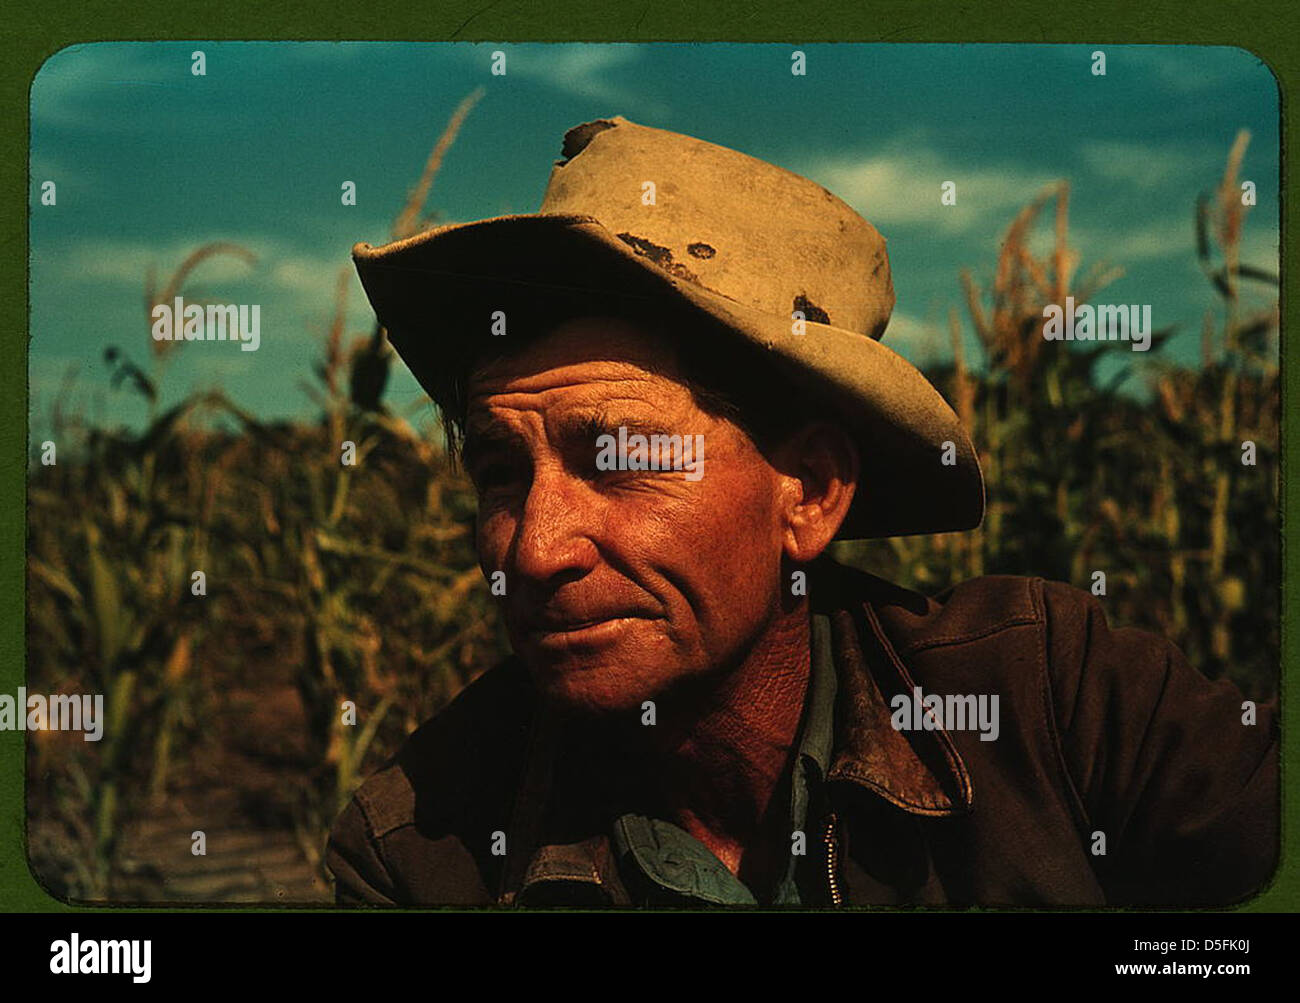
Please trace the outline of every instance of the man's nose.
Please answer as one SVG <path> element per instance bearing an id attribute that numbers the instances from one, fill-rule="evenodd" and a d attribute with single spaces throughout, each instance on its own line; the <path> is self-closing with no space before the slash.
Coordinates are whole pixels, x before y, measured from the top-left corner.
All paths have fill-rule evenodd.
<path id="1" fill-rule="evenodd" d="M 566 581 L 581 577 L 593 568 L 596 560 L 596 548 L 588 535 L 593 515 L 584 482 L 560 469 L 535 470 L 516 532 L 514 546 L 514 569 L 516 574 L 536 584 L 554 587 Z"/>

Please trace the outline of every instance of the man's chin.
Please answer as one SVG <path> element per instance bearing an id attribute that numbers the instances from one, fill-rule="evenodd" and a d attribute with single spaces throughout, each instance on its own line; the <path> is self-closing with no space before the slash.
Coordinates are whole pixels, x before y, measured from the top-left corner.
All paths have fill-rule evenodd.
<path id="1" fill-rule="evenodd" d="M 623 666 L 543 663 L 530 665 L 530 672 L 537 688 L 551 704 L 572 714 L 605 718 L 636 715 L 639 719 L 646 711 L 645 701 L 654 701 L 662 688 Z"/>

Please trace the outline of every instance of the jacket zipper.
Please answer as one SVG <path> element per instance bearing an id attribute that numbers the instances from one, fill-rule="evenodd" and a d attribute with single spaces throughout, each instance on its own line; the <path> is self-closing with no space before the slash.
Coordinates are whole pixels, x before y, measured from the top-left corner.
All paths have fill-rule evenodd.
<path id="1" fill-rule="evenodd" d="M 826 862 L 828 885 L 833 906 L 840 907 L 843 903 L 843 897 L 840 889 L 837 871 L 838 859 L 838 847 L 836 839 L 837 816 L 832 812 L 826 819 L 823 836 L 826 854 L 825 858 Z"/>

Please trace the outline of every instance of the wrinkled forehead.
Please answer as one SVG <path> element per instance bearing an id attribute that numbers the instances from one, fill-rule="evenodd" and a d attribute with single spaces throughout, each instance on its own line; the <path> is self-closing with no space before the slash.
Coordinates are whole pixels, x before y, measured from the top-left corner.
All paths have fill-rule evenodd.
<path id="1" fill-rule="evenodd" d="M 552 387 L 580 387 L 586 383 L 594 393 L 603 385 L 629 380 L 645 384 L 683 384 L 679 355 L 671 337 L 661 324 L 609 316 L 584 316 L 565 320 L 518 350 L 488 360 L 472 369 L 468 382 L 469 410 L 483 407 L 492 397 L 517 392 L 540 392 Z"/>

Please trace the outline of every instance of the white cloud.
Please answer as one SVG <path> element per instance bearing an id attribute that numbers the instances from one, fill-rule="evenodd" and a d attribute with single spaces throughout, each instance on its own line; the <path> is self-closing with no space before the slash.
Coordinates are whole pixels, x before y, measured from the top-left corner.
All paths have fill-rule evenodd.
<path id="1" fill-rule="evenodd" d="M 1131 225 L 1122 218 L 1105 227 L 1071 226 L 1071 242 L 1081 251 L 1085 262 L 1101 259 L 1122 266 L 1127 264 L 1167 258 L 1195 263 L 1196 248 L 1193 210 L 1189 207 L 1186 212 Z M 1278 259 L 1276 227 L 1266 222 L 1256 222 L 1253 226 L 1248 223 L 1242 250 L 1242 260 L 1260 267 L 1276 269 Z"/>
<path id="2" fill-rule="evenodd" d="M 950 234 L 993 225 L 1004 227 L 1021 207 L 1054 179 L 1044 172 L 1028 172 L 1013 166 L 971 168 L 947 161 L 932 151 L 901 143 L 889 150 L 869 157 L 835 155 L 812 160 L 795 167 L 796 172 L 818 182 L 845 201 L 871 223 L 883 229 L 900 225 L 917 225 L 934 227 Z M 956 184 L 956 204 L 941 205 L 941 185 L 949 180 Z"/>
<path id="3" fill-rule="evenodd" d="M 206 258 L 191 272 L 190 283 L 205 285 L 251 280 L 269 283 L 272 287 L 294 293 L 324 294 L 331 302 L 341 268 L 352 270 L 346 247 L 334 255 L 304 255 L 275 240 L 256 235 L 240 236 L 223 237 L 220 242 L 233 244 L 252 253 L 257 260 L 250 265 L 241 255 L 220 254 Z M 167 279 L 190 254 L 209 241 L 201 239 L 172 240 L 168 243 L 88 238 L 45 253 L 34 261 L 44 280 L 84 280 L 88 278 L 124 283 L 142 289 L 148 270 L 153 267 L 159 285 Z"/>
<path id="4" fill-rule="evenodd" d="M 572 96 L 610 105 L 608 114 L 667 116 L 670 112 L 664 104 L 648 96 L 643 89 L 618 83 L 615 78 L 641 60 L 641 54 L 634 44 L 587 44 L 531 46 L 527 48 L 507 49 L 507 73 L 520 75 Z"/>
<path id="5" fill-rule="evenodd" d="M 347 259 L 297 256 L 286 256 L 272 263 L 270 274 L 271 281 L 278 287 L 299 292 L 322 294 L 332 299 L 340 271 L 345 268 L 350 274 L 353 268 Z"/>
<path id="6" fill-rule="evenodd" d="M 1120 266 L 1155 259 L 1195 259 L 1195 241 L 1192 212 L 1183 214 L 1132 224 L 1120 218 L 1105 227 L 1072 225 L 1070 229 L 1070 242 L 1081 254 L 1085 266 L 1094 262 L 1103 261 Z"/>
<path id="7" fill-rule="evenodd" d="M 1089 170 L 1104 180 L 1143 190 L 1161 187 L 1174 178 L 1184 178 L 1215 169 L 1217 155 L 1208 157 L 1204 149 L 1195 152 L 1124 141 L 1091 140 L 1079 146 L 1077 159 Z"/>
<path id="8" fill-rule="evenodd" d="M 925 365 L 950 356 L 949 337 L 946 330 L 933 323 L 895 310 L 881 340 L 883 344 L 904 357 L 915 365 Z"/>
<path id="9" fill-rule="evenodd" d="M 228 300 L 236 286 L 242 302 L 258 302 L 265 313 L 272 309 L 289 329 L 295 325 L 308 337 L 318 337 L 333 317 L 339 273 L 346 268 L 349 279 L 346 315 L 349 333 L 365 330 L 373 323 L 373 315 L 345 248 L 335 255 L 301 253 L 276 240 L 255 235 L 235 236 L 228 240 L 253 252 L 258 260 L 251 266 L 241 258 L 222 255 L 206 259 L 192 272 L 184 287 L 188 296 Z M 202 244 L 202 240 L 175 241 L 165 244 L 126 240 L 84 239 L 33 258 L 32 282 L 35 288 L 59 288 L 93 279 L 118 287 L 105 295 L 114 300 L 141 304 L 149 268 L 153 266 L 156 285 L 163 286 L 184 258 Z"/>
<path id="10" fill-rule="evenodd" d="M 76 280 L 95 279 L 132 284 L 142 291 L 150 267 L 154 268 L 156 279 L 160 285 L 180 265 L 186 256 L 202 245 L 202 241 L 171 242 L 168 246 L 149 242 L 96 239 L 83 239 L 62 250 L 50 253 L 33 263 L 42 268 L 52 268 L 57 278 Z M 225 282 L 247 278 L 253 270 L 242 258 L 218 254 L 202 262 L 192 274 L 192 280 L 199 282 Z"/>

